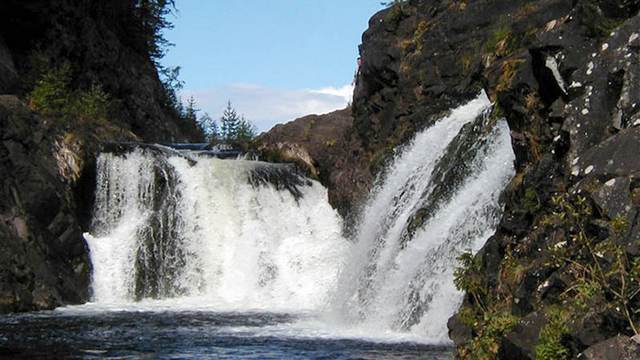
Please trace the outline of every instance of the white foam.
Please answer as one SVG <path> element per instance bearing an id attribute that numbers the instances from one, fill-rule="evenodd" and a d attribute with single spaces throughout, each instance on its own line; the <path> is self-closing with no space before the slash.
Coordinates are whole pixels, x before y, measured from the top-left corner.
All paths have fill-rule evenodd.
<path id="1" fill-rule="evenodd" d="M 290 192 L 269 184 L 258 186 L 249 184 L 248 176 L 256 166 L 273 166 L 246 160 L 220 160 L 194 155 L 164 154 L 160 164 L 156 154 L 137 150 L 125 156 L 102 154 L 98 161 L 98 190 L 93 232 L 86 235 L 93 266 L 93 302 L 83 306 L 66 308 L 59 311 L 87 314 L 104 311 L 135 311 L 282 312 L 296 315 L 297 321 L 252 330 L 248 333 L 298 337 L 355 338 L 394 342 L 448 343 L 446 323 L 461 301 L 462 295 L 452 284 L 457 255 L 468 248 L 476 252 L 494 231 L 500 212 L 498 196 L 514 172 L 508 125 L 503 120 L 480 139 L 470 139 L 484 144 L 473 159 L 471 171 L 438 208 L 429 210 L 435 213 L 407 242 L 401 241 L 408 222 L 441 179 L 433 179 L 434 169 L 464 125 L 472 122 L 491 105 L 485 93 L 419 133 L 400 151 L 383 177 L 378 180 L 364 207 L 354 240 L 347 240 L 341 234 L 343 222 L 327 202 L 327 190 L 315 181 L 300 187 L 303 196 L 297 200 Z M 136 262 L 141 251 L 154 252 L 156 257 L 174 261 L 171 254 L 158 253 L 157 244 L 147 244 L 153 212 L 157 212 L 158 176 L 162 176 L 172 189 L 163 200 L 172 208 L 162 210 L 173 220 L 159 231 L 170 231 L 182 257 L 166 270 L 175 278 L 170 285 L 181 296 L 135 302 Z M 244 327 L 224 330 L 246 332 Z"/>
<path id="2" fill-rule="evenodd" d="M 172 229 L 181 239 L 180 243 L 186 254 L 184 268 L 175 286 L 186 291 L 185 295 L 223 307 L 229 303 L 239 308 L 282 309 L 317 309 L 326 302 L 329 289 L 333 288 L 347 248 L 351 245 L 341 235 L 342 224 L 338 215 L 328 204 L 326 190 L 316 182 L 301 187 L 304 196 L 297 201 L 287 190 L 279 191 L 271 185 L 253 187 L 247 180 L 248 172 L 258 163 L 244 160 L 228 161 L 201 157 L 193 166 L 184 157 L 174 156 L 167 160 L 177 178 L 177 196 L 175 203 L 178 220 Z M 133 265 L 135 252 L 141 247 L 140 231 L 149 227 L 145 213 L 152 211 L 150 203 L 136 194 L 142 180 L 148 181 L 146 173 L 148 166 L 142 166 L 140 161 L 153 164 L 154 158 L 139 151 L 125 158 L 103 155 L 99 164 L 100 179 L 110 184 L 98 191 L 98 198 L 103 204 L 96 213 L 99 222 L 104 223 L 101 236 L 86 234 L 94 267 L 93 279 L 94 301 L 101 303 L 128 303 L 133 301 L 135 274 Z M 122 198 L 121 206 L 109 204 L 107 197 Z M 122 176 L 133 172 L 137 169 L 146 176 Z"/>
<path id="3" fill-rule="evenodd" d="M 424 199 L 433 189 L 434 184 L 443 179 L 431 179 L 434 168 L 448 146 L 464 125 L 477 118 L 491 104 L 484 96 L 455 110 L 447 117 L 420 133 L 416 137 L 395 160 L 385 179 L 379 181 L 365 208 L 359 227 L 356 246 L 341 279 L 334 306 L 339 310 L 334 312 L 333 319 L 344 326 L 382 331 L 404 331 L 426 339 L 433 343 L 448 343 L 446 324 L 459 305 L 463 295 L 453 285 L 453 272 L 457 264 L 456 258 L 465 249 L 478 250 L 495 230 L 499 216 L 499 195 L 514 172 L 512 164 L 514 157 L 510 143 L 509 129 L 504 121 L 497 125 L 489 140 L 490 145 L 481 154 L 473 173 L 440 209 L 431 209 L 433 216 L 406 244 L 402 244 L 401 236 L 411 217 L 422 204 Z"/>

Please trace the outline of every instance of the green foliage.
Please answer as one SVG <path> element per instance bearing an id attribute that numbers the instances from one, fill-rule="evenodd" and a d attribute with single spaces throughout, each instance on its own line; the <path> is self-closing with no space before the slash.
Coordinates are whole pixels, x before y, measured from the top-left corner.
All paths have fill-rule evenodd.
<path id="1" fill-rule="evenodd" d="M 578 310 L 583 312 L 588 310 L 594 301 L 595 297 L 602 296 L 602 286 L 597 282 L 584 279 L 573 288 L 574 292 L 573 297 L 570 299 Z"/>
<path id="2" fill-rule="evenodd" d="M 225 141 L 230 142 L 235 140 L 238 132 L 238 128 L 240 123 L 240 118 L 235 110 L 232 106 L 230 101 L 228 101 L 227 107 L 226 107 L 220 120 L 221 126 L 221 136 Z"/>
<path id="3" fill-rule="evenodd" d="M 474 58 L 473 54 L 469 53 L 464 53 L 460 59 L 462 67 L 462 70 L 464 74 L 468 74 L 471 72 Z"/>
<path id="4" fill-rule="evenodd" d="M 81 91 L 77 93 L 77 99 L 72 102 L 74 108 L 72 112 L 79 118 L 83 120 L 106 120 L 109 107 L 110 107 L 110 98 L 108 94 L 104 92 L 100 86 L 94 85 L 86 91 Z"/>
<path id="5" fill-rule="evenodd" d="M 487 53 L 494 54 L 497 56 L 502 56 L 506 55 L 512 44 L 511 43 L 513 39 L 513 34 L 510 26 L 502 25 L 495 29 L 491 34 L 487 40 L 485 44 L 485 50 Z"/>
<path id="6" fill-rule="evenodd" d="M 405 15 L 404 12 L 405 12 L 406 2 L 405 0 L 395 0 L 385 4 L 390 8 L 385 16 L 384 22 L 393 26 L 396 27 Z"/>
<path id="7" fill-rule="evenodd" d="M 523 201 L 523 205 L 525 209 L 532 211 L 537 210 L 540 206 L 540 201 L 539 201 L 537 193 L 534 188 L 529 187 L 525 191 L 524 197 L 522 201 Z"/>
<path id="8" fill-rule="evenodd" d="M 535 349 L 536 360 L 563 360 L 569 358 L 569 351 L 562 343 L 562 338 L 570 331 L 566 323 L 568 317 L 567 313 L 557 309 L 552 309 L 549 314 L 549 321 L 541 330 L 538 342 Z"/>
<path id="9" fill-rule="evenodd" d="M 168 47 L 172 45 L 164 36 L 164 32 L 168 29 L 174 28 L 172 24 L 167 18 L 175 8 L 175 0 L 134 0 L 133 2 L 137 31 L 135 35 L 140 37 L 140 40 L 143 44 L 147 52 L 156 64 L 165 54 Z"/>
<path id="10" fill-rule="evenodd" d="M 460 266 L 454 271 L 454 283 L 459 290 L 464 291 L 473 299 L 474 307 L 465 306 L 461 309 L 458 315 L 461 322 L 471 328 L 474 334 L 473 340 L 458 349 L 458 355 L 463 359 L 494 359 L 499 349 L 501 338 L 509 332 L 518 323 L 519 318 L 504 310 L 503 304 L 496 301 L 483 284 L 481 276 L 481 270 L 478 262 L 471 252 L 467 251 L 458 257 Z"/>
<path id="11" fill-rule="evenodd" d="M 161 64 L 159 59 L 163 58 L 167 51 L 173 44 L 168 41 L 164 36 L 167 30 L 173 28 L 173 24 L 169 21 L 168 17 L 176 10 L 174 0 L 133 0 L 133 20 L 131 33 L 139 48 L 150 57 L 157 69 L 164 92 L 165 96 L 165 106 L 176 111 L 182 117 L 192 121 L 198 120 L 191 114 L 184 114 L 185 109 L 180 100 L 178 94 L 185 84 L 179 78 L 181 68 L 179 66 L 173 67 L 168 67 Z"/>
<path id="12" fill-rule="evenodd" d="M 483 311 L 487 311 L 482 299 L 487 295 L 486 288 L 483 284 L 480 275 L 481 273 L 479 265 L 471 251 L 466 251 L 458 257 L 459 265 L 454 272 L 454 284 L 458 290 L 463 291 L 472 296 L 476 303 Z"/>
<path id="13" fill-rule="evenodd" d="M 229 143 L 245 144 L 252 140 L 256 135 L 256 130 L 254 125 L 248 120 L 243 117 L 245 116 L 239 116 L 229 101 L 220 120 L 220 138 Z"/>
<path id="14" fill-rule="evenodd" d="M 495 359 L 500 347 L 500 340 L 505 335 L 518 323 L 519 318 L 505 311 L 492 310 L 484 313 L 481 317 L 474 317 L 469 313 L 465 314 L 464 322 L 475 324 L 472 328 L 476 334 L 472 341 L 459 350 L 459 356 L 463 359 Z"/>
<path id="15" fill-rule="evenodd" d="M 428 30 L 430 26 L 428 22 L 423 20 L 419 23 L 414 32 L 413 36 L 413 40 L 412 40 L 415 45 L 418 52 L 422 52 L 423 48 L 423 39 L 425 34 Z"/>
<path id="16" fill-rule="evenodd" d="M 325 146 L 330 147 L 332 147 L 336 145 L 337 144 L 337 140 L 335 139 L 329 139 L 324 142 Z"/>
<path id="17" fill-rule="evenodd" d="M 36 80 L 34 88 L 28 96 L 28 102 L 32 110 L 36 111 L 43 115 L 47 116 L 58 115 L 68 110 L 70 106 L 71 98 L 71 92 L 69 86 L 71 79 L 70 65 L 66 64 L 58 69 L 49 70 L 44 72 L 39 79 Z"/>
<path id="18" fill-rule="evenodd" d="M 629 226 L 629 223 L 626 217 L 619 215 L 612 219 L 610 222 L 611 227 L 614 233 L 619 236 L 621 235 L 628 230 Z"/>
<path id="19" fill-rule="evenodd" d="M 208 113 L 204 113 L 198 120 L 198 125 L 205 135 L 207 140 L 211 144 L 216 144 L 220 139 L 220 131 L 217 123 L 214 119 L 210 117 Z"/>
<path id="20" fill-rule="evenodd" d="M 579 4 L 578 8 L 579 14 L 578 18 L 582 25 L 586 28 L 588 36 L 599 38 L 603 38 L 609 36 L 609 34 L 621 25 L 624 20 L 622 19 L 614 19 L 606 17 L 603 12 L 595 1 L 591 0 L 592 1 L 584 1 Z"/>
<path id="21" fill-rule="evenodd" d="M 68 125 L 79 122 L 90 123 L 96 123 L 107 120 L 110 103 L 110 97 L 96 84 L 85 90 L 71 90 L 71 71 L 70 66 L 64 65 L 59 68 L 45 71 L 35 83 L 33 90 L 27 96 L 27 100 L 31 109 L 45 116 L 56 118 Z"/>
<path id="22" fill-rule="evenodd" d="M 508 90 L 511 86 L 515 78 L 520 67 L 526 60 L 520 59 L 510 59 L 502 63 L 501 69 L 501 73 L 496 86 L 496 91 L 500 92 Z"/>
<path id="23" fill-rule="evenodd" d="M 187 99 L 187 103 L 184 107 L 184 112 L 181 116 L 186 120 L 192 121 L 196 122 L 198 118 L 197 113 L 201 110 L 197 108 L 197 107 L 195 99 L 192 95 Z"/>
<path id="24" fill-rule="evenodd" d="M 166 98 L 166 106 L 176 110 L 180 115 L 183 110 L 181 107 L 182 105 L 178 96 L 179 91 L 183 88 L 184 84 L 179 78 L 181 68 L 179 66 L 175 67 L 165 67 L 158 65 L 157 67 Z"/>
<path id="25" fill-rule="evenodd" d="M 242 116 L 239 123 L 237 132 L 236 137 L 236 141 L 242 143 L 246 143 L 252 140 L 256 135 L 256 131 L 255 127 L 251 122 L 247 120 Z"/>
<path id="26" fill-rule="evenodd" d="M 571 235 L 571 248 L 553 252 L 554 266 L 560 267 L 565 266 L 570 267 L 575 285 L 565 291 L 564 298 L 577 309 L 585 311 L 591 307 L 591 302 L 594 297 L 599 297 L 606 301 L 605 308 L 609 308 L 619 312 L 625 317 L 634 334 L 638 334 L 638 323 L 640 311 L 640 302 L 637 298 L 640 292 L 640 259 L 629 258 L 625 246 L 620 244 L 615 237 L 620 235 L 615 233 L 605 240 L 596 241 L 588 235 L 586 229 L 590 221 L 593 211 L 589 202 L 585 197 L 564 194 L 553 197 L 553 202 L 556 208 L 553 214 L 559 226 L 564 226 Z M 613 223 L 624 223 L 621 219 Z M 620 224 L 617 227 L 627 227 Z"/>

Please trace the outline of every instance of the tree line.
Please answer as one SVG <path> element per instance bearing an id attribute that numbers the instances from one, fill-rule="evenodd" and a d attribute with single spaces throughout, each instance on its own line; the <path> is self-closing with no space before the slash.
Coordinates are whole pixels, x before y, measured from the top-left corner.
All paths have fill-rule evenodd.
<path id="1" fill-rule="evenodd" d="M 229 100 L 221 118 L 217 121 L 206 113 L 197 116 L 201 110 L 197 108 L 195 100 L 192 96 L 184 104 L 178 95 L 185 83 L 179 79 L 180 67 L 165 67 L 159 61 L 166 53 L 167 49 L 173 45 L 164 36 L 165 30 L 173 28 L 173 24 L 166 18 L 176 10 L 175 0 L 121 0 L 130 2 L 138 27 L 134 33 L 140 36 L 139 40 L 143 45 L 157 69 L 166 95 L 166 105 L 175 110 L 183 120 L 195 122 L 205 134 L 207 141 L 211 143 L 246 144 L 256 136 L 256 127 L 242 115 L 238 115 Z"/>
<path id="2" fill-rule="evenodd" d="M 239 115 L 229 100 L 220 118 L 217 120 L 213 118 L 206 112 L 200 116 L 197 115 L 201 110 L 197 108 L 196 100 L 191 95 L 184 105 L 180 103 L 178 107 L 182 117 L 186 120 L 195 121 L 204 133 L 208 142 L 212 144 L 216 144 L 223 143 L 235 145 L 242 145 L 247 143 L 255 137 L 257 133 L 255 125 L 243 115 Z"/>

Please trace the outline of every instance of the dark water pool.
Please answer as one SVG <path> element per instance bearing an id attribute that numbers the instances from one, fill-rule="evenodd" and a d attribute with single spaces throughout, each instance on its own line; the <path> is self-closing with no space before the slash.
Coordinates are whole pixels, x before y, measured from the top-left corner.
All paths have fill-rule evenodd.
<path id="1" fill-rule="evenodd" d="M 239 358 L 252 359 L 452 359 L 452 349 L 408 342 L 394 343 L 376 342 L 359 339 L 335 339 L 325 336 L 315 337 L 311 334 L 296 334 L 296 330 L 290 331 L 277 331 L 286 328 L 297 319 L 289 315 L 262 313 L 234 313 L 153 311 L 114 311 L 85 313 L 53 311 L 15 315 L 0 316 L 0 358 L 48 358 L 96 359 L 100 358 L 135 359 L 200 359 L 204 358 L 231 359 Z"/>

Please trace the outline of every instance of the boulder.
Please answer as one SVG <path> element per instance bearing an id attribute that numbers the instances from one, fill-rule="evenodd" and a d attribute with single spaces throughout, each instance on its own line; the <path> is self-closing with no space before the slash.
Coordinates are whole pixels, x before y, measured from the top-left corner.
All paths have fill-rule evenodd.
<path id="1" fill-rule="evenodd" d="M 280 124 L 260 136 L 255 140 L 253 145 L 262 159 L 274 162 L 285 162 L 294 163 L 312 177 L 316 178 L 329 188 L 329 201 L 343 216 L 348 217 L 352 206 L 361 198 L 372 179 L 361 144 L 358 140 L 351 138 L 353 119 L 351 113 L 351 107 L 321 115 L 311 115 L 300 118 L 285 124 Z"/>
<path id="2" fill-rule="evenodd" d="M 459 346 L 467 342 L 472 338 L 473 334 L 472 328 L 461 321 L 458 315 L 456 315 L 451 317 L 448 321 L 447 325 L 449 338 L 453 341 L 456 346 Z"/>
<path id="3" fill-rule="evenodd" d="M 626 129 L 612 136 L 606 140 L 585 151 L 583 155 L 577 158 L 577 165 L 574 170 L 585 176 L 595 176 L 609 178 L 640 174 L 640 158 L 637 153 L 638 145 L 640 142 L 640 127 L 633 127 L 635 128 Z"/>
<path id="4" fill-rule="evenodd" d="M 581 354 L 580 358 L 587 360 L 636 360 L 640 358 L 640 344 L 637 342 L 626 336 L 619 335 L 615 337 L 608 339 L 591 346 Z"/>
<path id="5" fill-rule="evenodd" d="M 542 314 L 538 312 L 534 312 L 521 319 L 519 323 L 503 338 L 498 358 L 503 359 L 535 359 L 535 348 L 538 342 L 539 335 L 540 331 L 547 321 L 546 317 Z"/>

